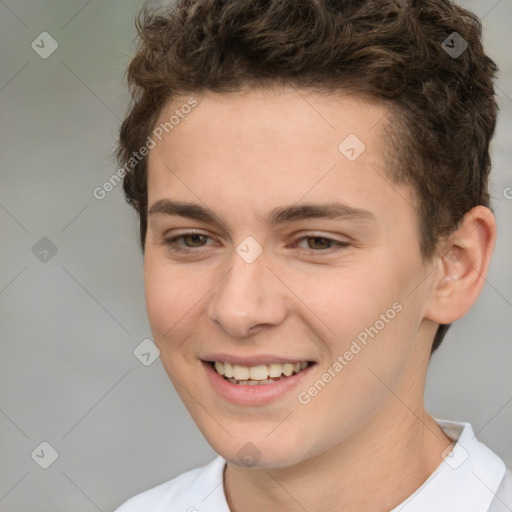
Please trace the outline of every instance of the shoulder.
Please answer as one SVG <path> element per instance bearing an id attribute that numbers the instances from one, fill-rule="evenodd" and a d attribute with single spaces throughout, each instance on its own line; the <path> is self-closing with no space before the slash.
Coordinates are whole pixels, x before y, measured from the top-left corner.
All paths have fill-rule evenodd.
<path id="1" fill-rule="evenodd" d="M 507 469 L 493 500 L 489 509 L 489 512 L 509 512 L 512 508 L 512 471 L 509 469 Z"/>
<path id="2" fill-rule="evenodd" d="M 152 512 L 169 511 L 172 503 L 172 510 L 177 510 L 185 512 L 193 512 L 197 510 L 208 510 L 213 507 L 218 507 L 219 512 L 223 510 L 223 504 L 225 500 L 222 482 L 225 460 L 219 456 L 206 465 L 183 473 L 172 479 L 148 490 L 136 495 L 121 505 L 115 512 Z"/>

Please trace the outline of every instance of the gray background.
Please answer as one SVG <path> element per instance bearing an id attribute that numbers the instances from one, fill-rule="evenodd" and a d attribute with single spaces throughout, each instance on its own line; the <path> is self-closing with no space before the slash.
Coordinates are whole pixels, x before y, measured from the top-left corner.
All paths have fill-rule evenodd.
<path id="1" fill-rule="evenodd" d="M 215 453 L 202 438 L 172 388 L 158 360 L 146 367 L 132 353 L 144 338 L 151 338 L 144 303 L 141 254 L 137 244 L 137 222 L 134 214 L 124 202 L 119 185 L 101 201 L 91 193 L 117 170 L 112 154 L 118 129 L 128 101 L 123 75 L 134 49 L 134 17 L 142 3 L 138 0 L 0 0 L 0 37 L 1 41 L 0 94 L 1 121 L 0 192 L 0 511 L 110 511 L 130 496 L 212 459 Z M 510 339 L 512 312 L 511 234 L 512 200 L 504 198 L 504 190 L 512 185 L 510 134 L 512 130 L 512 60 L 510 27 L 512 0 L 480 1 L 461 2 L 483 18 L 485 47 L 501 68 L 497 91 L 501 112 L 493 148 L 494 168 L 492 190 L 499 231 L 496 251 L 484 291 L 469 316 L 458 322 L 431 363 L 426 394 L 427 406 L 435 416 L 471 422 L 480 439 L 512 466 L 512 346 Z M 58 42 L 58 49 L 45 60 L 30 45 L 45 30 Z M 36 448 L 45 440 L 59 453 L 55 462 L 46 470 L 35 464 L 51 454 Z M 45 236 L 58 249 L 54 256 L 45 241 L 34 247 Z"/>

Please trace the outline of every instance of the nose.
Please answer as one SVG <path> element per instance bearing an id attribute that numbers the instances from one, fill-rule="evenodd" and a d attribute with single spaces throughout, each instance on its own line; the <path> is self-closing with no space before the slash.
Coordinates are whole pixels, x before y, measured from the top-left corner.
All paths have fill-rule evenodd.
<path id="1" fill-rule="evenodd" d="M 267 327 L 276 326 L 283 322 L 288 311 L 286 293 L 285 288 L 280 280 L 276 277 L 276 273 L 268 268 L 266 259 L 263 254 L 252 263 L 247 263 L 235 251 L 233 254 L 231 270 L 227 272 L 214 289 L 209 304 L 209 318 L 232 337 L 247 337 Z"/>

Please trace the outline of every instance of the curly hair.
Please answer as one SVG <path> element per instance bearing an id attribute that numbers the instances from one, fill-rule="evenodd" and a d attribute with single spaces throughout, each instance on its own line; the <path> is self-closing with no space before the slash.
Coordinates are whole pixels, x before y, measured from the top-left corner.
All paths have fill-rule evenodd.
<path id="1" fill-rule="evenodd" d="M 370 97 L 386 103 L 393 119 L 385 124 L 394 157 L 386 172 L 392 182 L 409 184 L 416 194 L 421 253 L 425 261 L 435 256 L 440 238 L 454 231 L 467 211 L 478 205 L 489 206 L 488 182 L 490 167 L 489 145 L 495 129 L 497 110 L 493 83 L 498 66 L 483 52 L 480 22 L 476 15 L 447 0 L 176 0 L 165 7 L 141 9 L 135 21 L 139 37 L 137 51 L 128 68 L 127 79 L 133 101 L 121 127 L 116 156 L 126 172 L 122 183 L 126 199 L 137 211 L 140 222 L 140 241 L 143 252 L 147 226 L 147 158 L 132 158 L 145 145 L 164 106 L 177 97 L 207 91 L 234 92 L 246 87 L 263 87 L 282 84 L 322 94 L 350 93 Z M 450 324 L 439 325 L 431 351 L 437 350 Z M 461 55 L 450 51 L 456 41 Z"/>

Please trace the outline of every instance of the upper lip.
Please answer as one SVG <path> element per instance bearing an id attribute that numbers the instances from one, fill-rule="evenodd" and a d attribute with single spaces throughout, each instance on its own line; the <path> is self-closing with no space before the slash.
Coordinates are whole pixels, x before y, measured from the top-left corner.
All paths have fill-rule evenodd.
<path id="1" fill-rule="evenodd" d="M 302 358 L 264 354 L 249 356 L 243 356 L 224 353 L 209 353 L 200 357 L 201 361 L 210 362 L 220 361 L 243 366 L 254 366 L 266 364 L 276 363 L 280 364 L 291 363 L 293 364 L 303 362 L 303 361 L 314 362 L 311 358 Z"/>

